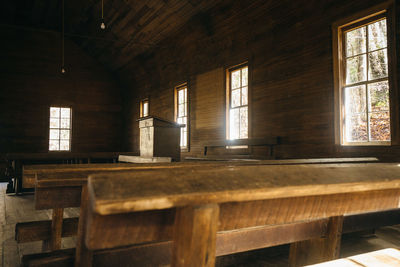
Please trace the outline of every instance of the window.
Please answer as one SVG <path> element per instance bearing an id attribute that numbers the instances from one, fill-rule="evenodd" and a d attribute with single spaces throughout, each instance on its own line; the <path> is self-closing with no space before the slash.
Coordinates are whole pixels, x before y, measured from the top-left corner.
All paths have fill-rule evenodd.
<path id="1" fill-rule="evenodd" d="M 188 93 L 187 86 L 186 84 L 175 88 L 175 114 L 176 122 L 180 124 L 186 124 L 184 125 L 186 126 L 181 128 L 180 139 L 180 145 L 181 149 L 187 149 L 188 147 Z"/>
<path id="2" fill-rule="evenodd" d="M 337 52 L 336 67 L 338 71 L 335 75 L 335 80 L 338 92 L 336 95 L 339 108 L 338 112 L 339 122 L 335 127 L 339 127 L 339 134 L 340 144 L 345 145 L 391 145 L 391 112 L 390 93 L 391 87 L 388 57 L 388 24 L 387 13 L 383 11 L 368 16 L 364 19 L 358 19 L 354 22 L 350 22 L 342 26 L 337 27 L 337 45 Z"/>
<path id="3" fill-rule="evenodd" d="M 63 107 L 50 107 L 50 112 L 49 147 L 49 151 L 70 151 L 71 143 L 71 108 Z"/>
<path id="4" fill-rule="evenodd" d="M 140 102 L 140 117 L 145 117 L 149 116 L 149 100 L 147 99 L 145 99 Z"/>
<path id="5" fill-rule="evenodd" d="M 228 98 L 227 105 L 227 118 L 228 116 L 227 125 L 228 123 L 227 132 L 227 139 L 233 140 L 236 139 L 248 139 L 248 71 L 248 65 L 242 65 L 228 70 L 227 75 L 227 94 Z"/>

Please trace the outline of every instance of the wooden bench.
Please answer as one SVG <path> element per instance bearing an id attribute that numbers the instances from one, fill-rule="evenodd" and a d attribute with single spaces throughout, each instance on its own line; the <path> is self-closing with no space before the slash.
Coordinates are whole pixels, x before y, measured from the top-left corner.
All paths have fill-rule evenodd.
<path id="1" fill-rule="evenodd" d="M 43 221 L 16 223 L 16 234 L 15 239 L 20 243 L 44 240 L 43 250 L 56 250 L 61 248 L 61 238 L 77 234 L 76 233 L 78 218 L 72 218 L 63 222 L 63 214 L 64 208 L 76 207 L 80 207 L 82 185 L 86 183 L 89 174 L 101 172 L 114 172 L 138 169 L 161 168 L 165 168 L 166 164 L 146 164 L 112 163 L 108 164 L 81 164 L 37 165 L 27 167 L 25 173 L 34 177 L 35 191 L 35 208 L 39 210 L 44 209 L 53 209 L 52 221 Z M 181 164 L 177 163 L 172 166 L 184 166 Z M 64 231 L 65 228 L 69 230 Z"/>
<path id="2" fill-rule="evenodd" d="M 36 241 L 44 241 L 43 246 L 43 250 L 56 250 L 61 248 L 61 238 L 76 235 L 78 218 L 71 218 L 63 221 L 63 214 L 64 208 L 80 207 L 82 185 L 86 184 L 88 175 L 100 172 L 113 172 L 131 170 L 147 169 L 170 168 L 178 168 L 188 166 L 201 165 L 206 166 L 218 164 L 223 164 L 220 162 L 215 163 L 205 162 L 200 163 L 188 162 L 176 162 L 178 163 L 134 164 L 126 163 L 104 164 L 61 164 L 39 165 L 26 166 L 25 170 L 25 175 L 29 175 L 33 180 L 32 182 L 35 186 L 35 208 L 39 210 L 46 209 L 53 209 L 52 220 L 18 223 L 16 225 L 15 238 L 18 243 L 22 243 Z"/>
<path id="3" fill-rule="evenodd" d="M 227 140 L 213 141 L 208 143 L 204 145 L 204 156 L 206 156 L 208 151 L 208 148 L 215 147 L 224 147 L 245 146 L 268 146 L 270 150 L 270 157 L 274 157 L 274 146 L 281 144 L 281 137 L 270 137 L 272 138 L 254 139 L 247 139 Z"/>
<path id="4" fill-rule="evenodd" d="M 88 162 L 86 163 L 97 162 L 116 162 L 117 159 L 120 153 L 118 152 L 58 152 L 54 153 L 51 152 L 47 153 L 10 153 L 0 154 L 0 157 L 5 159 L 12 168 L 13 177 L 9 177 L 9 185 L 7 188 L 7 193 L 22 193 L 28 191 L 33 188 L 32 184 L 28 182 L 24 184 L 23 177 L 23 169 L 25 165 L 34 164 L 61 163 L 81 163 Z"/>
<path id="5" fill-rule="evenodd" d="M 16 234 L 15 239 L 20 243 L 44 240 L 43 250 L 54 250 L 59 249 L 61 242 L 61 238 L 76 234 L 77 218 L 73 218 L 64 222 L 62 220 L 64 208 L 79 207 L 81 199 L 81 186 L 86 183 L 88 175 L 96 172 L 107 171 L 117 171 L 137 169 L 190 167 L 198 165 L 205 166 L 215 166 L 228 164 L 233 165 L 249 164 L 253 165 L 308 164 L 320 163 L 361 162 L 373 162 L 378 160 L 375 158 L 322 158 L 318 159 L 277 160 L 255 161 L 211 162 L 184 162 L 168 164 L 128 164 L 124 163 L 114 164 L 64 164 L 34 165 L 25 167 L 25 174 L 31 175 L 34 179 L 36 187 L 35 204 L 35 209 L 53 209 L 53 216 L 52 221 L 42 221 L 18 223 L 16 226 Z M 60 228 L 64 230 L 56 230 Z M 66 231 L 63 229 L 71 229 Z"/>
<path id="6" fill-rule="evenodd" d="M 86 183 L 88 175 L 99 171 L 118 171 L 106 169 L 107 165 L 101 164 L 78 164 L 74 165 L 46 165 L 42 166 L 36 165 L 30 169 L 36 169 L 36 189 L 35 204 L 37 209 L 53 209 L 53 221 L 46 221 L 19 223 L 16 226 L 16 239 L 19 243 L 43 240 L 45 250 L 49 249 L 54 250 L 59 249 L 62 237 L 76 235 L 78 219 L 72 218 L 62 221 L 62 209 L 69 207 L 79 207 L 81 198 L 81 186 Z M 205 166 L 238 165 L 280 165 L 301 164 L 353 162 L 373 162 L 378 160 L 374 158 L 323 158 L 321 159 L 276 160 L 258 161 L 212 162 L 186 162 L 167 164 L 116 164 L 112 165 L 120 170 L 133 169 L 147 169 L 189 167 L 198 165 Z M 368 224 L 359 224 L 364 221 L 361 217 L 359 220 L 350 218 L 353 226 L 360 225 L 359 229 L 367 229 L 375 227 L 381 222 L 381 217 L 390 217 L 390 220 L 385 220 L 385 225 L 391 225 L 400 220 L 396 217 L 383 214 L 374 214 L 369 217 L 379 217 L 379 220 L 367 220 L 375 223 L 374 225 Z M 51 227 L 52 224 L 58 227 Z M 359 228 L 351 230 L 355 231 Z"/>
<path id="7" fill-rule="evenodd" d="M 212 170 L 196 167 L 181 169 L 142 171 L 91 175 L 88 182 L 88 189 L 83 189 L 76 255 L 76 266 L 91 266 L 94 251 L 147 243 L 148 248 L 154 249 L 169 245 L 173 247 L 171 258 L 172 266 L 214 266 L 215 255 L 221 255 L 279 244 L 292 243 L 289 260 L 292 267 L 335 259 L 338 255 L 344 215 L 388 210 L 397 208 L 400 195 L 400 174 L 398 164 L 375 163 L 377 164 L 352 164 L 244 166 L 219 167 Z M 149 262 L 157 261 L 157 254 L 150 254 Z M 241 239 L 240 243 L 234 241 Z"/>
<path id="8" fill-rule="evenodd" d="M 331 261 L 313 265 L 309 265 L 309 267 L 335 267 L 339 266 L 348 267 L 361 267 L 359 266 L 368 267 L 396 267 L 400 266 L 400 250 L 392 248 L 387 248 L 389 249 L 384 249 L 367 253 L 357 255 L 346 258 Z"/>

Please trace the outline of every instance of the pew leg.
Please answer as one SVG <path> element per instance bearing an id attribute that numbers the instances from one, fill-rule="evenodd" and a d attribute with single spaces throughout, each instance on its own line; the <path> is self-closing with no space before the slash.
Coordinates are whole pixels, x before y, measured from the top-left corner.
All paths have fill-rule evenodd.
<path id="1" fill-rule="evenodd" d="M 341 237 L 342 232 L 343 220 L 343 216 L 337 216 L 329 219 L 327 229 L 326 235 L 323 237 L 294 243 L 290 245 L 289 265 L 291 267 L 308 265 L 336 259 L 339 257 Z"/>
<path id="2" fill-rule="evenodd" d="M 52 214 L 51 235 L 50 239 L 48 240 L 43 241 L 43 251 L 51 250 L 52 251 L 61 249 L 62 231 L 63 217 L 63 213 L 64 209 L 62 208 L 54 208 Z"/>
<path id="3" fill-rule="evenodd" d="M 85 230 L 87 213 L 88 203 L 88 198 L 87 185 L 82 186 L 80 214 L 79 219 L 77 238 L 77 242 L 75 260 L 75 267 L 81 267 L 92 266 L 93 252 L 87 249 L 85 242 Z"/>
<path id="4" fill-rule="evenodd" d="M 178 208 L 176 212 L 173 240 L 173 253 L 171 266 L 179 267 L 188 266 L 215 266 L 216 248 L 216 235 L 219 218 L 219 206 L 216 204 L 210 204 L 194 207 L 190 207 Z"/>

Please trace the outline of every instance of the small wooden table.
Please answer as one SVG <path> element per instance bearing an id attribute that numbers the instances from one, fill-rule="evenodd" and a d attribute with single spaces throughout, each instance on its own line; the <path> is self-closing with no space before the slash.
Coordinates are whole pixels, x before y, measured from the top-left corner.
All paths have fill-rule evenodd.
<path id="1" fill-rule="evenodd" d="M 225 245 L 235 246 L 235 244 L 224 242 L 222 238 L 233 231 L 290 225 L 328 219 L 324 237 L 293 243 L 291 247 L 290 262 L 292 266 L 320 262 L 336 258 L 339 251 L 341 230 L 344 215 L 387 210 L 399 208 L 400 190 L 400 169 L 399 164 L 380 163 L 344 164 L 229 166 L 210 169 L 196 167 L 181 169 L 142 171 L 120 174 L 115 173 L 90 175 L 87 188 L 82 196 L 81 217 L 79 224 L 76 260 L 77 266 L 87 266 L 91 264 L 92 251 L 136 244 L 173 240 L 172 266 L 213 266 L 217 250 L 230 250 Z M 268 244 L 271 240 L 262 240 Z"/>

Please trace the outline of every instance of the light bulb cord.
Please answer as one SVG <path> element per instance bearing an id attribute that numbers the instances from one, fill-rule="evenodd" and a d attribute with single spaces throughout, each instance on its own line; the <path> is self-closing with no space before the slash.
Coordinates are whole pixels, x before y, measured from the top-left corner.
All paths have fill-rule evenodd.
<path id="1" fill-rule="evenodd" d="M 104 18 L 104 13 L 103 15 L 104 11 L 103 13 L 104 7 L 104 0 L 102 0 L 102 9 L 101 7 L 102 11 L 102 21 Z"/>
<path id="2" fill-rule="evenodd" d="M 65 47 L 64 49 L 65 35 L 65 19 L 64 15 L 65 17 L 64 2 L 66 1 L 62 0 L 62 68 L 64 68 L 65 59 L 64 54 L 65 50 L 64 52 Z"/>

